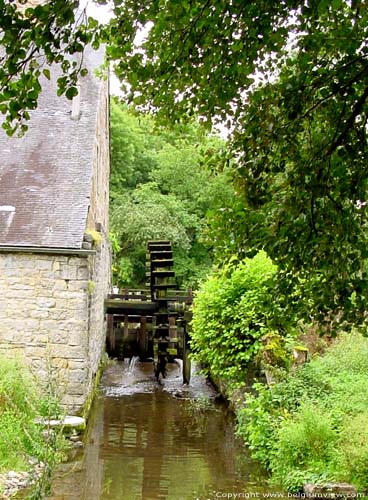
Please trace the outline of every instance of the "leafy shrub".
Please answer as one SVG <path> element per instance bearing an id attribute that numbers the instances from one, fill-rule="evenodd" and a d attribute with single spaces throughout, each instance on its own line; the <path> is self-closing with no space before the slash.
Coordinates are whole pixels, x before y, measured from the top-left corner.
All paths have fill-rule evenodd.
<path id="1" fill-rule="evenodd" d="M 318 409 L 308 404 L 302 407 L 295 417 L 285 418 L 280 424 L 274 435 L 274 448 L 271 455 L 270 468 L 273 473 L 274 479 L 285 487 L 294 491 L 299 491 L 308 479 L 311 472 L 317 477 L 326 474 L 326 464 L 330 463 L 334 455 L 337 435 L 329 415 L 323 413 Z"/>
<path id="2" fill-rule="evenodd" d="M 246 405 L 238 414 L 238 433 L 248 442 L 252 455 L 272 471 L 274 480 L 293 492 L 299 491 L 305 482 L 323 482 L 329 480 L 348 481 L 363 489 L 368 487 L 368 366 L 366 362 L 368 351 L 368 339 L 354 332 L 341 335 L 323 356 L 316 357 L 293 373 L 284 374 L 284 379 L 273 385 L 271 391 L 267 386 L 260 384 L 255 385 L 256 395 L 250 394 L 246 396 Z"/>
<path id="3" fill-rule="evenodd" d="M 362 490 L 367 490 L 368 486 L 368 412 L 366 411 L 344 421 L 340 435 L 339 446 L 335 467 L 340 473 L 342 479 L 351 480 Z"/>
<path id="4" fill-rule="evenodd" d="M 51 394 L 48 387 L 40 388 L 32 374 L 20 360 L 16 360 L 1 358 L 0 363 L 0 473 L 9 470 L 23 470 L 29 468 L 28 459 L 32 457 L 44 462 L 54 460 L 57 454 L 51 441 L 58 438 L 51 436 L 49 440 L 45 440 L 42 434 L 42 427 L 36 423 L 36 418 L 42 416 L 50 417 L 60 413 L 60 406 L 55 396 Z M 59 439 L 57 444 L 58 448 L 64 445 Z"/>
<path id="5" fill-rule="evenodd" d="M 251 452 L 253 458 L 263 464 L 264 466 L 269 467 L 272 451 L 272 441 L 278 417 L 277 413 L 273 411 L 274 405 L 272 394 L 264 384 L 255 384 L 254 387 L 257 391 L 257 397 L 251 394 L 247 394 L 246 407 L 238 410 L 236 431 L 237 435 L 246 441 Z"/>
<path id="6" fill-rule="evenodd" d="M 34 404 L 38 398 L 33 378 L 30 373 L 19 360 L 13 360 L 2 358 L 0 364 L 0 412 L 4 411 L 9 405 L 19 410 L 19 412 L 23 412 L 28 414 L 31 408 L 34 408 Z"/>
<path id="7" fill-rule="evenodd" d="M 228 380 L 234 385 L 240 385 L 244 379 L 246 367 L 260 349 L 259 339 L 268 331 L 267 324 L 267 303 L 272 280 L 277 268 L 262 250 L 253 259 L 246 259 L 237 265 L 231 262 L 223 268 L 214 272 L 203 284 L 195 297 L 192 324 L 193 329 L 191 346 L 195 357 L 205 365 L 213 376 Z"/>
<path id="8" fill-rule="evenodd" d="M 10 411 L 3 411 L 0 416 L 0 472 L 10 469 L 19 470 L 27 466 L 26 461 L 26 451 L 28 447 L 24 441 L 25 436 L 23 430 L 24 421 L 21 420 L 17 415 Z"/>

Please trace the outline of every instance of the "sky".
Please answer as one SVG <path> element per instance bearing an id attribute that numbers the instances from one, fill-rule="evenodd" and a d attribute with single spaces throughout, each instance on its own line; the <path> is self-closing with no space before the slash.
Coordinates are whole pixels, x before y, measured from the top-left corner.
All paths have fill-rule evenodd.
<path id="1" fill-rule="evenodd" d="M 82 0 L 80 4 L 82 8 L 87 7 L 87 14 L 92 17 L 103 23 L 108 22 L 114 15 L 112 11 L 113 7 L 112 1 L 105 5 L 98 5 L 91 0 Z M 123 94 L 120 89 L 120 83 L 113 71 L 113 68 L 111 68 L 110 77 L 110 93 L 117 96 L 121 97 Z M 137 37 L 136 42 L 139 46 L 140 38 L 144 39 L 145 33 L 142 29 L 142 35 Z"/>
<path id="2" fill-rule="evenodd" d="M 80 3 L 81 8 L 87 7 L 87 14 L 92 17 L 103 23 L 109 21 L 114 15 L 112 11 L 113 6 L 112 1 L 105 5 L 98 5 L 91 0 L 82 0 Z M 120 97 L 124 95 L 120 89 L 120 83 L 118 79 L 115 75 L 112 67 L 111 66 L 110 77 L 110 94 Z M 223 138 L 225 139 L 228 137 L 229 131 L 226 126 L 218 123 L 215 127 L 215 131 Z M 135 43 L 138 47 L 148 33 L 148 29 L 147 29 L 138 34 L 135 40 Z"/>

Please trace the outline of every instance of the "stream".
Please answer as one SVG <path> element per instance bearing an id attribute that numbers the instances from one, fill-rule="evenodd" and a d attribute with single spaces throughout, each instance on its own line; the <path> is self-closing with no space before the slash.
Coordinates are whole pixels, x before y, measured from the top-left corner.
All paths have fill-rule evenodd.
<path id="1" fill-rule="evenodd" d="M 220 498 L 245 498 L 284 497 L 269 489 L 265 477 L 257 465 L 252 462 L 246 449 L 234 436 L 234 425 L 233 416 L 224 403 L 218 402 L 217 393 L 194 368 L 190 386 L 182 386 L 180 365 L 169 364 L 167 378 L 160 384 L 154 378 L 151 362 L 142 363 L 134 358 L 132 362 L 115 362 L 108 367 L 103 376 L 99 395 L 95 399 L 84 440 L 84 446 L 76 449 L 69 462 L 60 466 L 53 479 L 50 500 L 210 500 Z"/>

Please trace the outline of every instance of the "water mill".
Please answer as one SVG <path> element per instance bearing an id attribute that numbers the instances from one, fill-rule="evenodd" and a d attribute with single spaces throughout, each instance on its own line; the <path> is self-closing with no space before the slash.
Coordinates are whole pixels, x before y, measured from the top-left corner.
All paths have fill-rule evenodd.
<path id="1" fill-rule="evenodd" d="M 243 1 L 190 0 L 0 0 L 0 500 L 194 500 L 286 498 L 324 500 L 368 498 L 368 166 L 368 0 Z"/>
<path id="2" fill-rule="evenodd" d="M 167 363 L 172 363 L 176 359 L 182 360 L 182 371 L 183 383 L 190 384 L 189 336 L 191 315 L 190 308 L 192 301 L 192 291 L 176 290 L 177 286 L 173 281 L 175 274 L 172 268 L 174 263 L 171 245 L 169 241 L 161 240 L 147 242 L 147 289 L 125 289 L 123 294 L 111 294 L 105 302 L 105 307 L 108 320 L 107 347 L 108 354 L 119 359 L 138 357 L 142 361 L 152 358 L 154 374 L 158 380 L 160 376 L 165 378 Z"/>

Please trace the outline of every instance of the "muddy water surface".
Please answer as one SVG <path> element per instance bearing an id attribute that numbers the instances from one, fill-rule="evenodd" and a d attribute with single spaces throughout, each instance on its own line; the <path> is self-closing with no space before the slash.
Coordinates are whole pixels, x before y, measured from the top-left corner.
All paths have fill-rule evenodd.
<path id="1" fill-rule="evenodd" d="M 263 473 L 247 456 L 246 450 L 234 437 L 233 418 L 224 405 L 216 402 L 216 393 L 199 374 L 193 374 L 191 386 L 182 387 L 179 365 L 170 365 L 167 377 L 160 386 L 153 377 L 152 364 L 135 362 L 135 366 L 120 362 L 109 367 L 102 380 L 101 393 L 96 399 L 84 441 L 84 447 L 77 451 L 72 461 L 62 466 L 53 480 L 51 500 L 202 500 L 222 498 L 236 498 L 235 493 L 242 494 L 237 498 L 263 498 L 268 491 Z"/>

